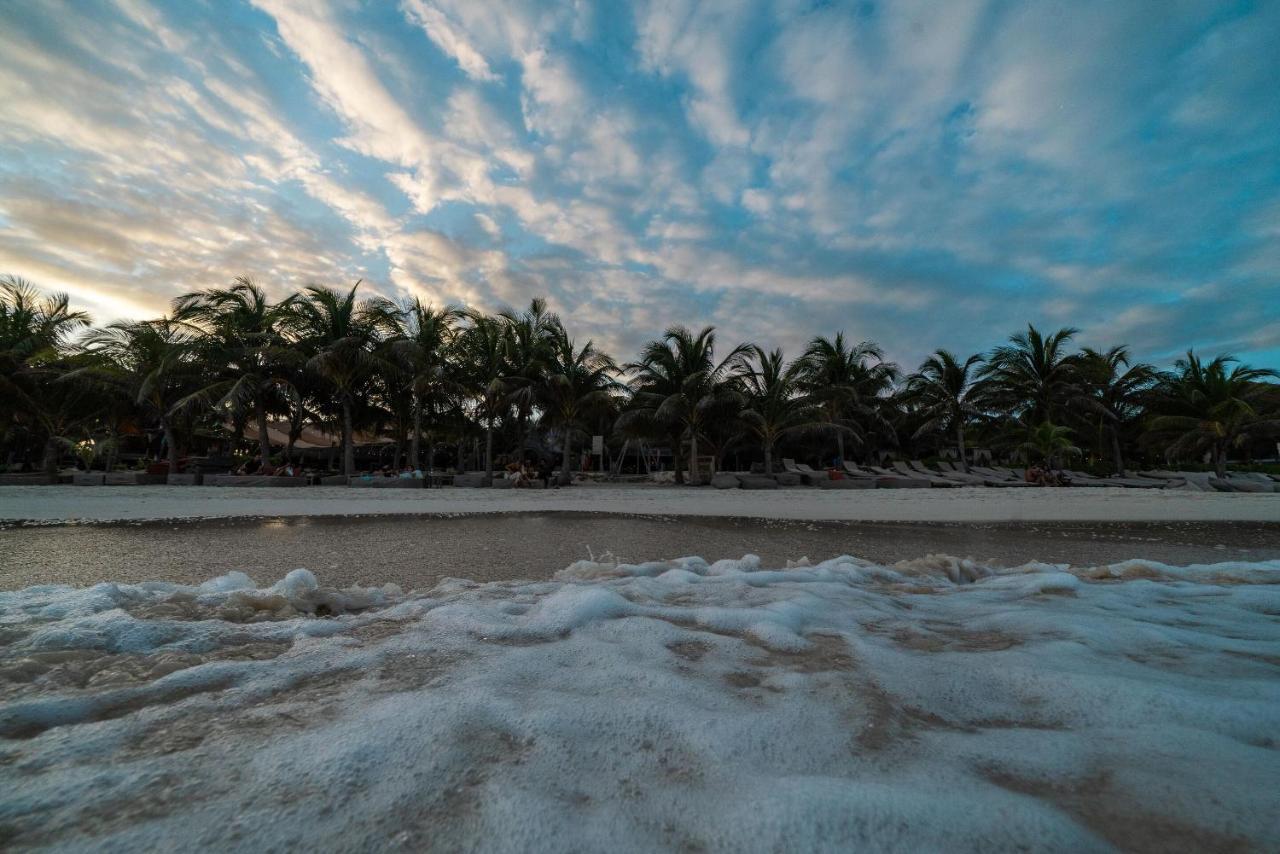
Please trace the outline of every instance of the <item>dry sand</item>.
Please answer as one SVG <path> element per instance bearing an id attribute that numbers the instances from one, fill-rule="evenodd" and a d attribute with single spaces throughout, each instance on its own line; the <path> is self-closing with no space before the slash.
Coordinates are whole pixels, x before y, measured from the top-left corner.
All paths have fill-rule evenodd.
<path id="1" fill-rule="evenodd" d="M 579 486 L 557 490 L 436 489 L 432 490 L 354 490 L 343 487 L 270 488 L 29 486 L 0 488 L 0 522 L 120 521 L 154 519 L 540 512 L 570 511 L 596 513 L 847 521 L 993 522 L 1024 521 L 1093 522 L 1280 521 L 1280 494 L 1232 494 L 1110 488 L 1041 489 L 821 490 L 809 488 L 768 491 L 716 490 L 709 488 L 637 486 Z"/>

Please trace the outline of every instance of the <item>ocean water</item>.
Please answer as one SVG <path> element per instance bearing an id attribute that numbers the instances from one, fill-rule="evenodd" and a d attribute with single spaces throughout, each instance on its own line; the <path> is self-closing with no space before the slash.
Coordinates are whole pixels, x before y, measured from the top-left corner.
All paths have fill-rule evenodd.
<path id="1" fill-rule="evenodd" d="M 753 556 L 710 564 L 698 558 L 626 566 L 604 559 L 573 564 L 549 582 L 478 584 L 457 579 L 423 594 L 384 588 L 333 590 L 302 568 L 263 590 L 237 572 L 194 588 L 165 584 L 40 587 L 0 594 L 0 847 L 72 850 L 260 850 L 779 851 L 1280 850 L 1280 562 L 1173 567 L 1138 560 L 1087 569 L 1036 564 L 1003 569 L 936 554 L 886 567 L 851 558 L 768 568 Z"/>

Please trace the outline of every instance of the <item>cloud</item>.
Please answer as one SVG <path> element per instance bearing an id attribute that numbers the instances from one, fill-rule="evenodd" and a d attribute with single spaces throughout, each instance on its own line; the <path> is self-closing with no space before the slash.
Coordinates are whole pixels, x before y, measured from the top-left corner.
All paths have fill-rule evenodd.
<path id="1" fill-rule="evenodd" d="M 719 325 L 725 338 L 750 338 L 794 352 L 816 333 L 880 339 L 895 359 L 911 366 L 936 346 L 976 353 L 1028 323 L 1082 326 L 1087 344 L 1129 343 L 1141 358 L 1168 359 L 1187 346 L 1276 354 L 1279 192 L 1280 60 L 1267 38 L 1280 28 L 1280 6 L 1180 0 L 1155 11 L 1140 4 L 899 0 L 642 0 L 638 3 L 404 0 L 394 9 L 336 1 L 233 0 L 218 5 L 89 0 L 72 6 L 0 8 L 0 269 L 70 292 L 105 317 L 162 311 L 174 294 L 251 273 L 278 294 L 301 283 L 366 280 L 374 291 L 494 308 L 546 293 L 556 309 L 622 357 L 673 322 Z"/>
<path id="2" fill-rule="evenodd" d="M 402 6 L 409 19 L 418 24 L 437 47 L 456 61 L 460 68 L 471 78 L 480 81 L 497 81 L 497 77 L 490 69 L 484 57 L 461 32 L 459 27 L 438 9 L 421 0 L 405 0 Z"/>

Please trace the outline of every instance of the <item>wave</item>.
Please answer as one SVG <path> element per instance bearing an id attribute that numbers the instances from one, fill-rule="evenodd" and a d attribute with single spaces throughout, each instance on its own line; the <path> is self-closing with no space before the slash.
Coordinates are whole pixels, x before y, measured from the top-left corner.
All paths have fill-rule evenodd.
<path id="1" fill-rule="evenodd" d="M 629 565 L 606 557 L 572 564 L 549 581 L 478 583 L 454 578 L 425 593 L 387 587 L 333 589 L 302 568 L 263 589 L 238 572 L 193 587 L 162 583 L 34 587 L 0 596 L 0 841 L 33 846 L 206 847 L 453 847 L 762 850 L 785 848 L 1103 849 L 1196 840 L 1198 847 L 1274 846 L 1270 793 L 1280 790 L 1275 737 L 1280 719 L 1280 561 L 1179 566 L 1136 560 L 1091 568 L 1036 564 L 1006 568 L 939 554 L 885 566 L 851 557 L 770 567 L 751 556 L 711 563 L 696 557 Z"/>

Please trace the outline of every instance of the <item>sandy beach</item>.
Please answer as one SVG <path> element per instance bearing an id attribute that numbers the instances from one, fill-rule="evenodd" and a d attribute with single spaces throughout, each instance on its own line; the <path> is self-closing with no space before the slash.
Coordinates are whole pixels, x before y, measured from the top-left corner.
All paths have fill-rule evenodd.
<path id="1" fill-rule="evenodd" d="M 407 514 L 430 515 L 568 511 L 594 513 L 845 521 L 984 522 L 1042 521 L 1069 522 L 1280 522 L 1280 494 L 1233 494 L 1109 488 L 1076 489 L 1006 490 L 983 488 L 831 491 L 812 489 L 753 491 L 644 486 L 579 486 L 556 490 L 435 489 L 431 490 L 352 490 L 345 487 L 311 487 L 292 489 L 181 487 L 0 487 L 0 524 L 266 517 L 270 518 Z"/>
<path id="2" fill-rule="evenodd" d="M 522 850 L 555 850 L 568 838 L 591 850 L 1269 850 L 1280 837 L 1273 815 L 1280 637 L 1275 624 L 1280 557 L 1280 496 L 1089 490 L 720 493 L 709 489 L 577 487 L 553 492 L 284 490 L 8 487 L 0 497 L 0 790 L 0 847 L 94 849 L 298 847 L 298 839 L 330 840 L 319 848 L 481 849 L 500 836 Z"/>
<path id="3" fill-rule="evenodd" d="M 89 585 L 103 582 L 138 583 L 155 580 L 195 585 L 232 571 L 246 572 L 257 584 L 268 585 L 289 569 L 307 567 L 329 586 L 397 584 L 407 590 L 427 590 L 450 576 L 479 582 L 547 579 L 575 561 L 606 556 L 632 562 L 699 555 L 709 560 L 734 559 L 753 553 L 772 565 L 849 555 L 886 564 L 943 553 L 1007 567 L 1036 561 L 1077 566 L 1097 566 L 1137 557 L 1177 564 L 1280 559 L 1280 523 L 1198 522 L 869 522 L 776 520 L 735 517 L 643 516 L 565 511 L 440 516 L 296 517 L 25 526 L 1 532 L 0 590 L 43 584 Z"/>

